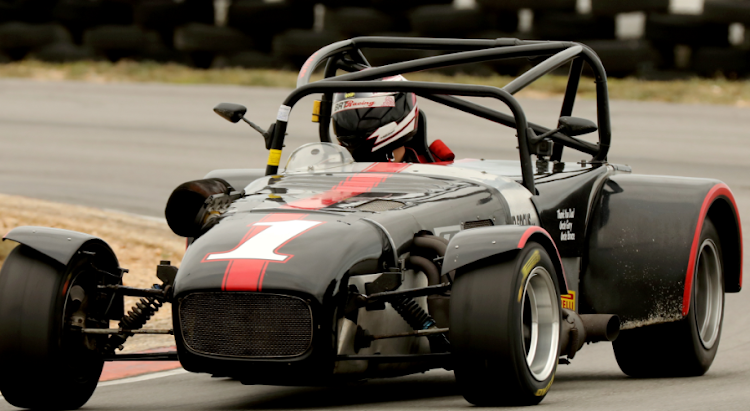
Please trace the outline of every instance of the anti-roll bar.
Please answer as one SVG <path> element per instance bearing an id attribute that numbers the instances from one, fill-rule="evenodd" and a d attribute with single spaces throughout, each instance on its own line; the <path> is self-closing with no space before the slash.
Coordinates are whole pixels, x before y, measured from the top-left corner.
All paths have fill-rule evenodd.
<path id="1" fill-rule="evenodd" d="M 292 107 L 304 97 L 311 94 L 322 93 L 329 93 L 344 90 L 351 92 L 412 92 L 421 96 L 429 96 L 445 94 L 463 96 L 496 98 L 506 104 L 511 111 L 517 134 L 522 173 L 522 183 L 531 193 L 535 193 L 533 174 L 528 137 L 528 124 L 524 113 L 519 103 L 510 93 L 497 87 L 470 85 L 422 82 L 344 81 L 320 81 L 305 85 L 294 90 L 285 100 L 278 113 L 268 163 L 266 170 L 266 175 L 277 174 L 289 116 Z M 456 108 L 492 120 L 492 116 L 466 110 L 462 107 Z"/>

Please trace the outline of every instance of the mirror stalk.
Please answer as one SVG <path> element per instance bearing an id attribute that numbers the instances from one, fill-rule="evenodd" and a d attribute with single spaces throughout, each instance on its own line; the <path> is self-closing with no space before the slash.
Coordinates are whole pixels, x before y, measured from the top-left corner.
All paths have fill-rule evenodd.
<path id="1" fill-rule="evenodd" d="M 262 128 L 254 123 L 243 116 L 241 119 L 248 124 L 255 130 L 265 137 L 265 136 L 267 133 L 267 131 Z"/>

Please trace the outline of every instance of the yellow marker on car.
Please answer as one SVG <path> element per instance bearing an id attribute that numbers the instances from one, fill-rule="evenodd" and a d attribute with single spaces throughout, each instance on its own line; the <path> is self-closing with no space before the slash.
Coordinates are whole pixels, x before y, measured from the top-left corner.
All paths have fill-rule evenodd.
<path id="1" fill-rule="evenodd" d="M 271 166 L 277 166 L 280 164 L 280 160 L 282 151 L 280 150 L 272 149 L 269 151 L 269 155 L 267 164 Z"/>
<path id="2" fill-rule="evenodd" d="M 321 105 L 321 101 L 316 99 L 313 103 L 312 120 L 312 122 L 319 122 L 319 118 Z"/>

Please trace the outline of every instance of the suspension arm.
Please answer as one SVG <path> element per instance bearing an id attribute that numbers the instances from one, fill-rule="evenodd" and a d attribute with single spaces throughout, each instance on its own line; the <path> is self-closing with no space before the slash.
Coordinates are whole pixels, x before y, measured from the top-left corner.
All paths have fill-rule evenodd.
<path id="1" fill-rule="evenodd" d="M 148 289 L 137 288 L 120 285 L 99 285 L 98 289 L 105 291 L 109 291 L 123 296 L 138 297 L 153 297 L 162 300 L 168 300 L 167 290 L 157 289 L 154 288 Z"/>
<path id="2" fill-rule="evenodd" d="M 362 296 L 361 303 L 363 306 L 378 301 L 388 301 L 400 297 L 416 297 L 432 295 L 440 295 L 450 290 L 452 285 L 448 283 L 442 284 L 418 288 L 412 289 L 399 290 L 376 293 L 366 296 Z"/>
<path id="3" fill-rule="evenodd" d="M 85 334 L 101 334 L 114 335 L 122 333 L 137 334 L 155 334 L 170 335 L 174 335 L 173 329 L 131 329 L 109 328 L 105 329 L 93 328 L 84 328 L 80 331 Z"/>
<path id="4" fill-rule="evenodd" d="M 169 352 L 147 353 L 139 353 L 123 354 L 104 356 L 104 361 L 178 361 L 178 355 L 176 351 L 167 351 Z"/>

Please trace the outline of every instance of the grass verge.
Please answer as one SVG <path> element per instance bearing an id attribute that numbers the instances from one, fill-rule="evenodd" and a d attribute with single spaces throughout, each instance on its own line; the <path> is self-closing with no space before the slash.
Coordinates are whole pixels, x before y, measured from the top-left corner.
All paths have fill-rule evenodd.
<path id="1" fill-rule="evenodd" d="M 123 61 L 117 63 L 101 62 L 45 63 L 34 61 L 22 61 L 0 65 L 0 77 L 13 78 L 27 78 L 41 80 L 74 80 L 94 82 L 153 82 L 179 84 L 224 84 L 254 86 L 294 88 L 296 81 L 296 73 L 289 71 L 235 68 L 202 70 L 174 64 L 142 63 Z M 730 105 L 750 108 L 750 81 L 732 81 L 724 79 L 708 79 L 696 78 L 685 80 L 663 81 L 647 81 L 630 78 L 622 79 L 613 78 L 608 81 L 610 98 L 645 101 L 661 101 L 681 103 L 696 103 Z M 512 77 L 502 76 L 479 77 L 467 75 L 449 76 L 424 72 L 408 74 L 408 78 L 413 81 L 429 81 L 487 85 L 500 87 L 508 83 Z M 562 76 L 545 76 L 518 94 L 530 97 L 545 97 L 562 95 L 568 78 Z M 595 98 L 595 87 L 592 79 L 584 79 L 580 86 L 580 97 Z"/>
<path id="2" fill-rule="evenodd" d="M 101 238 L 110 245 L 118 257 L 120 266 L 131 270 L 122 278 L 125 285 L 136 287 L 150 288 L 158 280 L 155 275 L 155 268 L 160 260 L 171 260 L 172 264 L 178 266 L 184 253 L 185 241 L 171 232 L 166 223 L 148 220 L 139 217 L 87 207 L 62 204 L 22 197 L 0 194 L 0 233 L 4 234 L 15 227 L 30 225 L 60 228 L 88 233 Z M 133 337 L 126 344 L 126 352 L 138 351 L 150 348 L 173 345 L 175 340 L 170 336 L 149 336 L 141 335 Z M 171 306 L 165 305 L 152 319 L 147 326 L 155 328 L 171 328 Z M 16 243 L 3 241 L 0 245 L 0 266 Z M 126 298 L 126 311 L 133 305 L 136 299 Z"/>

